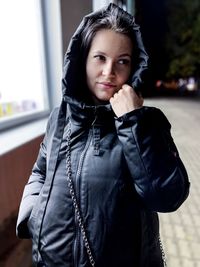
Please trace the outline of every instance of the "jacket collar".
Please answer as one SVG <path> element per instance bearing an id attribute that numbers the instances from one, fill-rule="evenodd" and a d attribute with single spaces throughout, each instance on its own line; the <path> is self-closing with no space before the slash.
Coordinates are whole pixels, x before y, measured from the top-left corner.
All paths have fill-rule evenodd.
<path id="1" fill-rule="evenodd" d="M 67 117 L 71 117 L 70 118 L 75 124 L 96 125 L 102 126 L 111 124 L 112 126 L 114 123 L 114 119 L 115 115 L 110 104 L 102 105 L 94 106 L 96 105 L 90 105 L 80 101 L 68 96 L 65 96 L 64 99 L 67 105 Z"/>

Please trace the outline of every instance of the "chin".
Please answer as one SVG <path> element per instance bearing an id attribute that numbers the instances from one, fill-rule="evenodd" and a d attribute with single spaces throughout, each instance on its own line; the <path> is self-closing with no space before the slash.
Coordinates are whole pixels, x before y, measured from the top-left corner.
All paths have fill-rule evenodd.
<path id="1" fill-rule="evenodd" d="M 102 104 L 108 104 L 111 97 L 100 97 L 94 96 L 94 99 L 93 97 L 95 104 L 101 105 Z"/>

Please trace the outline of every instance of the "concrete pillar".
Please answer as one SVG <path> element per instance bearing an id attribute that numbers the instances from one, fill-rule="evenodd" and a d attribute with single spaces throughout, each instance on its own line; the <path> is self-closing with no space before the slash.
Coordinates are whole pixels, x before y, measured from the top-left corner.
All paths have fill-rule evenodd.
<path id="1" fill-rule="evenodd" d="M 62 0 L 60 1 L 61 15 L 62 34 L 63 52 L 63 57 L 66 51 L 70 40 L 74 32 L 84 16 L 89 13 L 93 11 L 93 5 L 92 0 L 76 0 L 70 1 Z"/>
<path id="2" fill-rule="evenodd" d="M 135 14 L 135 0 L 127 0 L 127 11 L 134 16 Z"/>
<path id="3" fill-rule="evenodd" d="M 116 2 L 115 1 L 105 0 L 100 0 L 96 1 L 98 0 L 93 0 L 93 9 L 94 11 L 99 9 L 107 5 L 112 2 Z"/>

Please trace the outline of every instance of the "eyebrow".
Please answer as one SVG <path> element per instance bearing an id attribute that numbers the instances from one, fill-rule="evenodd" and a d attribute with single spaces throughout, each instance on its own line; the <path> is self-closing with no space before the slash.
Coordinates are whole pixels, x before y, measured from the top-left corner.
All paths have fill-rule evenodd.
<path id="1" fill-rule="evenodd" d="M 126 56 L 131 58 L 131 55 L 126 53 L 122 54 L 118 57 L 126 57 Z"/>
<path id="2" fill-rule="evenodd" d="M 127 53 L 125 53 L 118 56 L 119 57 L 130 57 L 131 59 L 131 55 Z M 107 55 L 107 54 L 101 51 L 98 50 L 93 52 L 96 54 L 98 54 Z"/>

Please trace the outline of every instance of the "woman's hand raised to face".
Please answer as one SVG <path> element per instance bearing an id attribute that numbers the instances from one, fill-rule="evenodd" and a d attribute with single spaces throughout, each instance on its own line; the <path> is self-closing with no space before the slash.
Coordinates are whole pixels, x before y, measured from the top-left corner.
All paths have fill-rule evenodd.
<path id="1" fill-rule="evenodd" d="M 141 95 L 137 95 L 133 88 L 130 86 L 126 84 L 124 84 L 121 89 L 110 98 L 110 103 L 114 112 L 115 112 L 116 116 L 119 117 L 129 112 L 139 108 L 143 106 L 144 99 L 143 99 Z"/>

